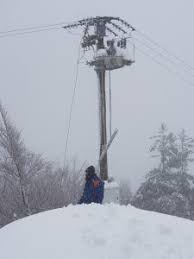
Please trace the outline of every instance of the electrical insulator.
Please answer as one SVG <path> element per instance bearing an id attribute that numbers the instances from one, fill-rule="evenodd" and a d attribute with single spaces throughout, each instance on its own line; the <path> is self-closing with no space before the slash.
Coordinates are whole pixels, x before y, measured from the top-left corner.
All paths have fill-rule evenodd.
<path id="1" fill-rule="evenodd" d="M 121 40 L 121 46 L 120 47 L 124 49 L 126 48 L 127 44 L 126 38 L 125 38 Z"/>

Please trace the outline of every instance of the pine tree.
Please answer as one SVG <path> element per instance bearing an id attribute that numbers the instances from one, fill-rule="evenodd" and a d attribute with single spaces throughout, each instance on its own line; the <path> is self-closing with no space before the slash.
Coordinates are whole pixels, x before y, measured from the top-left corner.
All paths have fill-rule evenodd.
<path id="1" fill-rule="evenodd" d="M 186 135 L 185 130 L 183 129 L 178 136 L 179 142 L 179 156 L 178 154 L 179 161 L 180 173 L 182 174 L 186 174 L 188 171 L 188 166 L 190 162 L 194 162 L 194 158 L 192 156 L 194 153 L 194 139 Z"/>
<path id="2" fill-rule="evenodd" d="M 157 135 L 150 139 L 154 139 L 154 144 L 151 146 L 150 151 L 155 153 L 154 157 L 160 157 L 160 163 L 158 167 L 150 171 L 146 176 L 146 181 L 142 184 L 133 198 L 132 203 L 135 206 L 139 208 L 168 214 L 187 218 L 194 219 L 194 187 L 193 189 L 194 181 L 194 177 L 188 174 L 188 167 L 189 163 L 194 161 L 192 157 L 194 150 L 194 140 L 186 135 L 184 130 L 177 137 L 172 133 L 168 133 L 167 127 L 163 124 L 162 124 Z"/>
<path id="3" fill-rule="evenodd" d="M 175 167 L 176 167 L 176 165 L 175 161 L 177 156 L 178 150 L 176 142 L 176 136 L 172 133 L 168 133 L 168 131 L 166 125 L 163 123 L 162 123 L 157 135 L 150 138 L 155 140 L 153 145 L 151 146 L 150 151 L 150 152 L 154 152 L 157 154 L 152 156 L 153 157 L 159 157 L 160 159 L 160 163 L 159 168 L 162 174 L 169 172 L 169 169 Z"/>

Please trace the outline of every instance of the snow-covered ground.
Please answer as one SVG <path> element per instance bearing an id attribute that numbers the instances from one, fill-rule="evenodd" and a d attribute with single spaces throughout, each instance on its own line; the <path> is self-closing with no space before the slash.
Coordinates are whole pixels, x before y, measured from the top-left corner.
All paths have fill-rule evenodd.
<path id="1" fill-rule="evenodd" d="M 131 206 L 109 205 L 93 205 L 84 205 L 72 206 L 39 214 L 20 220 L 0 229 L 0 258 L 3 259 L 194 259 L 194 222 L 179 218 L 136 209 Z"/>

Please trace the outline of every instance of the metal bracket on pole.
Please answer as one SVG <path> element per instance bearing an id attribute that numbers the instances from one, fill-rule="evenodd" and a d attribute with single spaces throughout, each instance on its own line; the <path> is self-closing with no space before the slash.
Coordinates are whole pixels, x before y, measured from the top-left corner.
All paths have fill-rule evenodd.
<path id="1" fill-rule="evenodd" d="M 112 143 L 118 133 L 118 129 L 115 129 L 115 130 L 110 138 L 110 139 L 107 144 L 108 145 L 105 145 L 103 149 L 99 159 L 98 164 L 96 167 L 96 171 L 98 172 L 100 167 L 100 163 L 106 154 L 107 154 L 108 150 Z"/>

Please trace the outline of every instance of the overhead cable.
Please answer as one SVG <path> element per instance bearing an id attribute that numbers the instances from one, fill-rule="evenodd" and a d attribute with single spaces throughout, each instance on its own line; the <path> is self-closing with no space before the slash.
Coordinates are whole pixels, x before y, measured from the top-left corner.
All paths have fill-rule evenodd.
<path id="1" fill-rule="evenodd" d="M 194 86 L 194 82 L 193 82 L 189 80 L 188 80 L 179 73 L 178 72 L 173 70 L 166 65 L 159 61 L 154 57 L 146 52 L 140 48 L 136 46 L 136 50 L 145 56 L 149 58 L 154 62 L 161 66 L 162 67 L 170 73 L 174 74 L 176 77 L 180 79 L 186 83 L 191 86 Z"/>
<path id="2" fill-rule="evenodd" d="M 141 31 L 136 29 L 135 31 L 144 37 L 147 41 L 151 42 L 152 44 L 158 47 L 169 55 L 173 57 L 178 61 L 185 65 L 186 66 L 191 70 L 194 71 L 194 67 L 193 67 L 184 60 L 170 51 L 166 48 L 161 45 L 157 42 L 149 37 L 148 35 Z"/>
<path id="3" fill-rule="evenodd" d="M 78 55 L 76 63 L 76 67 L 74 83 L 73 92 L 70 108 L 69 119 L 68 124 L 68 128 L 67 132 L 65 145 L 64 160 L 64 169 L 66 165 L 67 150 L 68 148 L 68 142 L 70 133 L 72 117 L 73 107 L 75 99 L 77 87 L 79 71 L 80 57 L 81 49 L 81 45 L 79 41 L 78 51 Z"/>
<path id="4" fill-rule="evenodd" d="M 9 30 L 4 31 L 0 31 L 0 34 L 14 33 L 27 31 L 31 31 L 41 29 L 53 27 L 60 26 L 60 27 L 68 23 L 64 22 L 59 22 L 61 23 L 56 23 L 44 25 L 41 25 L 29 27 L 23 27 L 22 29 L 22 27 Z"/>
<path id="5" fill-rule="evenodd" d="M 28 31 L 19 32 L 11 33 L 0 34 L 0 38 L 10 37 L 19 36 L 27 34 L 30 34 L 40 32 L 52 31 L 56 30 L 60 30 L 62 28 L 47 28 L 43 29 L 39 29 Z"/>
<path id="6" fill-rule="evenodd" d="M 22 35 L 34 33 L 39 32 L 49 31 L 56 30 L 60 30 L 64 27 L 63 26 L 67 24 L 68 23 L 62 22 L 58 23 L 44 25 L 29 27 L 18 28 L 5 31 L 0 31 L 0 38 L 8 37 L 12 37 Z M 80 33 L 73 33 L 68 30 L 65 30 L 69 33 L 73 35 L 79 35 L 80 37 Z"/>
<path id="7" fill-rule="evenodd" d="M 143 41 L 136 37 L 133 37 L 133 39 L 141 45 L 142 45 L 149 49 L 155 53 L 156 53 L 156 55 L 161 57 L 163 59 L 175 66 L 176 66 L 178 70 L 179 69 L 181 68 L 181 69 L 185 70 L 185 74 L 186 73 L 192 77 L 194 77 L 194 70 L 192 71 L 186 66 L 181 63 L 177 63 L 177 61 L 173 58 L 164 54 L 165 53 L 160 52 L 160 50 L 159 50 L 155 48 L 154 48 L 146 42 Z"/>

